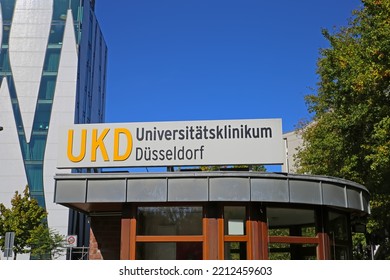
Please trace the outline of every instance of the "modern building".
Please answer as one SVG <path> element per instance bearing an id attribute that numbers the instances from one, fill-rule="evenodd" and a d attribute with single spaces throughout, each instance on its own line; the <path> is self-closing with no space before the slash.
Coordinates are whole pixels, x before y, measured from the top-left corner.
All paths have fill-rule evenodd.
<path id="1" fill-rule="evenodd" d="M 369 193 L 364 186 L 348 181 L 332 177 L 266 173 L 245 171 L 205 172 L 188 172 L 96 174 L 57 174 L 56 179 L 56 188 L 55 201 L 60 204 L 85 213 L 90 217 L 91 233 L 89 259 L 127 259 L 132 260 L 171 259 L 234 259 L 352 259 L 352 228 L 362 227 L 369 212 Z"/>
<path id="2" fill-rule="evenodd" d="M 56 174 L 55 202 L 86 214 L 89 218 L 91 233 L 89 259 L 96 259 L 326 259 L 352 259 L 352 230 L 364 228 L 365 219 L 369 214 L 369 192 L 364 186 L 346 180 L 324 176 L 300 175 L 288 173 L 265 173 L 253 171 L 215 171 L 205 172 L 193 170 L 159 173 L 118 173 Z M 168 166 L 225 165 L 281 164 L 285 162 L 285 148 L 279 120 L 229 120 L 225 121 L 212 121 L 75 125 L 62 132 L 58 166 L 65 169 L 75 167 L 91 168 L 117 166 Z"/>
<path id="3" fill-rule="evenodd" d="M 0 84 L 0 126 L 4 127 L 0 134 L 0 201 L 8 206 L 15 191 L 21 192 L 28 183 L 31 194 L 48 212 L 48 226 L 65 235 L 82 226 L 78 226 L 77 215 L 69 213 L 69 209 L 54 203 L 54 176 L 57 172 L 56 168 L 58 139 L 58 132 L 62 125 L 78 123 L 98 123 L 104 121 L 105 103 L 107 47 L 94 13 L 95 0 L 0 0 L 0 7 Z"/>
<path id="4" fill-rule="evenodd" d="M 291 173 L 296 173 L 297 165 L 295 157 L 297 153 L 299 148 L 303 146 L 303 140 L 298 130 L 294 130 L 283 134 L 283 138 L 285 143 L 286 151 L 286 161 L 284 165 L 282 167 L 282 172 Z"/>

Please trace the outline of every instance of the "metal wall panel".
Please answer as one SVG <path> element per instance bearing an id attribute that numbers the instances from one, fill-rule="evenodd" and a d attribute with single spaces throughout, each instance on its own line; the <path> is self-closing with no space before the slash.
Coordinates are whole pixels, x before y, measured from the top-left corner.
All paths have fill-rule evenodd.
<path id="1" fill-rule="evenodd" d="M 86 202 L 86 182 L 85 180 L 79 181 L 81 180 L 64 180 L 62 181 L 57 181 L 56 183 L 55 202 L 58 203 L 82 203 Z"/>
<path id="2" fill-rule="evenodd" d="M 322 202 L 322 196 L 319 182 L 315 182 L 299 180 L 291 180 L 289 181 L 290 193 L 290 202 L 294 203 L 317 204 L 321 204 Z"/>
<path id="3" fill-rule="evenodd" d="M 348 207 L 349 208 L 351 208 L 363 210 L 362 207 L 362 202 L 360 192 L 356 190 L 352 189 L 347 189 Z"/>
<path id="4" fill-rule="evenodd" d="M 88 185 L 87 202 L 126 202 L 126 179 L 121 179 L 119 180 L 89 180 Z"/>
<path id="5" fill-rule="evenodd" d="M 167 179 L 164 178 L 160 179 L 140 179 L 128 180 L 127 187 L 127 202 L 163 202 L 167 201 Z"/>
<path id="6" fill-rule="evenodd" d="M 289 202 L 289 196 L 287 180 L 267 179 L 255 178 L 251 178 L 251 201 L 278 202 Z"/>
<path id="7" fill-rule="evenodd" d="M 345 186 L 338 185 L 334 184 L 322 183 L 323 199 L 323 203 L 324 205 L 328 205 L 342 207 L 346 207 Z"/>
<path id="8" fill-rule="evenodd" d="M 250 201 L 250 191 L 249 178 L 210 178 L 209 185 L 209 201 Z"/>
<path id="9" fill-rule="evenodd" d="M 180 178 L 178 179 L 168 179 L 168 201 L 208 201 L 208 178 Z"/>

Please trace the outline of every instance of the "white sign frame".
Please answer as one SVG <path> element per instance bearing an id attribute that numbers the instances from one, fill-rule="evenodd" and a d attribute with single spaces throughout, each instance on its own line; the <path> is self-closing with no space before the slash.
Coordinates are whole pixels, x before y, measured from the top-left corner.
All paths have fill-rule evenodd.
<path id="1" fill-rule="evenodd" d="M 82 124 L 64 127 L 59 131 L 59 144 L 57 168 L 134 167 L 183 166 L 234 165 L 277 164 L 282 165 L 285 161 L 284 145 L 282 134 L 282 119 L 251 119 L 244 120 L 185 121 L 167 122 Z"/>

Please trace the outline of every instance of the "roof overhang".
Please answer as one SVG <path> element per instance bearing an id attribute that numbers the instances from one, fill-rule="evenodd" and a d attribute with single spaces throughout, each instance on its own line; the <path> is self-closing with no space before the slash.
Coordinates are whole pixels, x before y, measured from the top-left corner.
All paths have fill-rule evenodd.
<path id="1" fill-rule="evenodd" d="M 364 186 L 347 180 L 324 176 L 301 175 L 282 173 L 236 172 L 198 172 L 136 173 L 108 173 L 56 174 L 55 179 L 55 193 L 54 202 L 89 214 L 117 212 L 121 212 L 126 203 L 138 203 L 149 202 L 153 203 L 198 202 L 253 202 L 322 205 L 337 208 L 364 216 L 370 213 L 369 201 L 370 195 L 368 191 Z"/>

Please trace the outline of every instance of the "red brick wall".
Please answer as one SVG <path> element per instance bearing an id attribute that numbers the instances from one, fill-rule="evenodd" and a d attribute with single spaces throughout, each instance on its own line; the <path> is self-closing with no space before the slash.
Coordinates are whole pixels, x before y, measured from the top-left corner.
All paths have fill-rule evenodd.
<path id="1" fill-rule="evenodd" d="M 91 217 L 90 222 L 91 229 L 90 234 L 90 241 L 89 260 L 120 260 L 120 248 L 121 226 L 121 217 Z"/>

